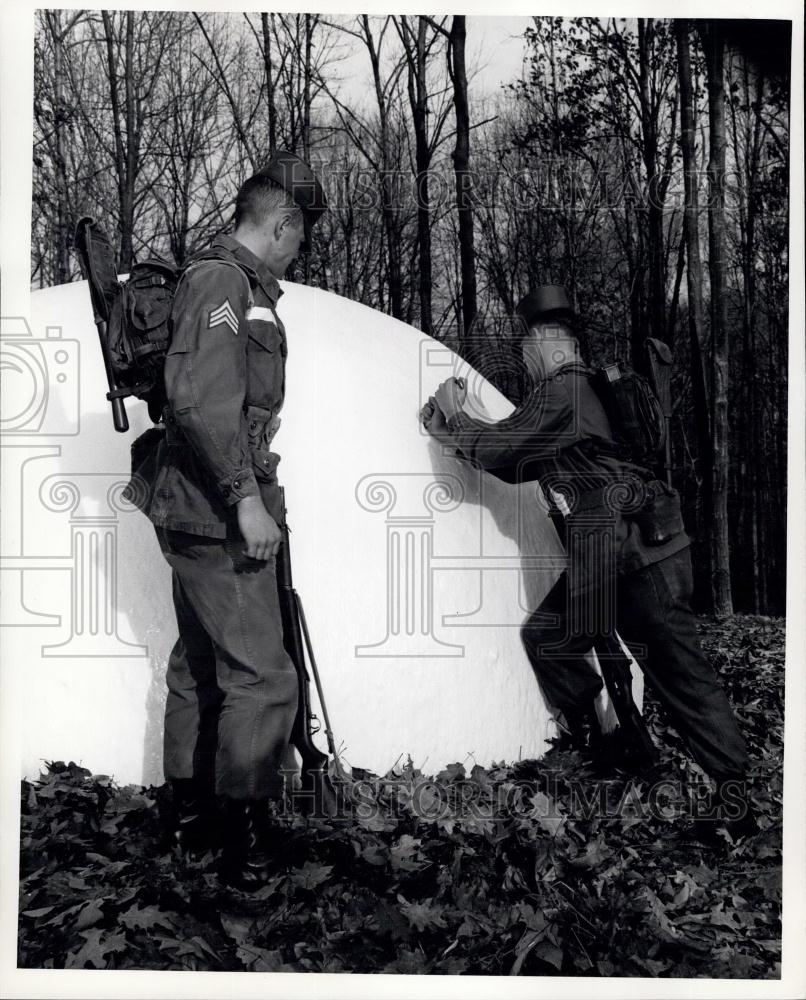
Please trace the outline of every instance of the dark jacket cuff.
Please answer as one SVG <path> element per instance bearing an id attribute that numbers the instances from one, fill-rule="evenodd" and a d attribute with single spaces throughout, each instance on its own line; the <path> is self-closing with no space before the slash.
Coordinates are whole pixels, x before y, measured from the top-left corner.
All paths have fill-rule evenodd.
<path id="1" fill-rule="evenodd" d="M 472 422 L 463 411 L 457 411 L 451 415 L 445 420 L 449 431 L 454 434 L 464 429 L 472 429 Z"/>
<path id="2" fill-rule="evenodd" d="M 218 481 L 217 486 L 220 496 L 226 506 L 232 506 L 247 496 L 259 496 L 259 490 L 252 468 L 238 470 L 229 476 Z"/>

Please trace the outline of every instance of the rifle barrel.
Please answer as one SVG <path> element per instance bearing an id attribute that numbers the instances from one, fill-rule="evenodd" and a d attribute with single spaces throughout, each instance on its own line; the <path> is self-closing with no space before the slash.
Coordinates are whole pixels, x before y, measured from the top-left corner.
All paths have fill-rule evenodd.
<path id="1" fill-rule="evenodd" d="M 306 618 L 301 600 L 295 589 L 293 592 L 298 612 L 303 635 L 315 683 L 323 717 L 328 746 L 331 754 L 337 758 L 334 738 L 331 728 L 320 677 L 311 641 Z"/>

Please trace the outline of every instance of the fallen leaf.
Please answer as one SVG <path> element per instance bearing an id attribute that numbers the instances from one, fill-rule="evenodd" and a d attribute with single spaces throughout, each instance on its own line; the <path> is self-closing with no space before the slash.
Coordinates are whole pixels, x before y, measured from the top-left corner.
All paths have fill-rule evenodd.
<path id="1" fill-rule="evenodd" d="M 55 907 L 53 905 L 39 908 L 22 911 L 22 915 L 31 918 L 36 919 L 53 911 Z"/>
<path id="2" fill-rule="evenodd" d="M 108 964 L 106 956 L 111 953 L 124 952 L 128 948 L 124 935 L 105 935 L 105 931 L 96 928 L 86 931 L 82 932 L 81 936 L 85 938 L 85 943 L 77 953 L 68 955 L 65 967 L 83 969 L 88 962 L 95 968 L 100 969 L 107 968 Z"/>
<path id="3" fill-rule="evenodd" d="M 390 856 L 392 867 L 396 870 L 415 871 L 422 867 L 424 862 L 416 858 L 422 841 L 404 833 L 391 849 Z"/>
<path id="4" fill-rule="evenodd" d="M 102 900 L 98 899 L 94 899 L 87 904 L 79 913 L 75 925 L 78 930 L 82 930 L 93 926 L 102 920 L 104 916 L 103 910 L 101 905 Z"/>
<path id="5" fill-rule="evenodd" d="M 420 931 L 432 928 L 443 928 L 447 926 L 443 915 L 444 911 L 442 906 L 433 904 L 432 899 L 427 899 L 422 902 L 410 902 L 398 893 L 397 899 L 401 906 L 401 911 L 410 924 Z"/>
<path id="6" fill-rule="evenodd" d="M 135 929 L 150 930 L 157 926 L 161 926 L 168 930 L 174 930 L 176 926 L 172 918 L 174 915 L 163 911 L 155 906 L 148 906 L 141 908 L 136 904 L 119 916 L 119 923 L 128 928 Z"/>
<path id="7" fill-rule="evenodd" d="M 315 889 L 329 878 L 332 872 L 332 866 L 322 865 L 311 862 L 305 862 L 301 868 L 294 869 L 291 874 L 291 880 L 294 884 L 303 889 L 310 890 Z"/>

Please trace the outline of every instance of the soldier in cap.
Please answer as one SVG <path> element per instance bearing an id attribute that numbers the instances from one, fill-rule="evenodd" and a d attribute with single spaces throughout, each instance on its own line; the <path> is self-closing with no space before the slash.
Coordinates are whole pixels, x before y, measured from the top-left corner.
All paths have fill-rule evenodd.
<path id="1" fill-rule="evenodd" d="M 237 195 L 233 234 L 219 236 L 184 268 L 174 299 L 172 337 L 165 361 L 165 437 L 134 473 L 141 478 L 141 506 L 155 526 L 161 549 L 173 572 L 173 593 L 179 636 L 168 663 L 163 768 L 173 787 L 176 839 L 184 847 L 204 843 L 217 819 L 223 819 L 223 875 L 246 890 L 262 884 L 272 860 L 268 800 L 282 794 L 280 767 L 297 709 L 298 691 L 295 669 L 284 647 L 275 568 L 283 512 L 277 474 L 280 456 L 271 450 L 285 391 L 286 333 L 276 311 L 282 291 L 278 282 L 299 252 L 307 228 L 326 210 L 324 192 L 309 166 L 291 153 L 281 152 L 242 185 Z"/>
<path id="2" fill-rule="evenodd" d="M 578 321 L 563 286 L 545 285 L 530 292 L 516 307 L 523 333 L 520 348 L 532 389 L 510 417 L 493 425 L 476 420 L 463 410 L 463 391 L 453 379 L 443 383 L 421 413 L 431 434 L 456 448 L 458 456 L 509 481 L 539 480 L 545 494 L 563 512 L 568 566 L 538 609 L 528 618 L 521 631 L 524 644 L 546 699 L 561 715 L 575 745 L 584 746 L 598 727 L 594 702 L 603 682 L 587 658 L 597 635 L 615 630 L 638 652 L 645 673 L 697 761 L 737 807 L 733 833 L 752 833 L 756 828 L 751 806 L 743 797 L 747 764 L 746 748 L 730 704 L 712 668 L 701 651 L 689 602 L 692 588 L 689 542 L 680 517 L 678 497 L 648 470 L 631 463 L 620 454 L 605 409 L 590 380 L 592 373 L 579 359 Z M 699 831 L 716 828 L 706 823 Z"/>

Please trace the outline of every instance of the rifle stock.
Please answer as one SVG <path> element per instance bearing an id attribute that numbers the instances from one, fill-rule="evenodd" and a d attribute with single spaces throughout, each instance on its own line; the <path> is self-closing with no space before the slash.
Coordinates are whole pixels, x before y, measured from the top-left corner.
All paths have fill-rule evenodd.
<path id="1" fill-rule="evenodd" d="M 623 733 L 629 744 L 631 749 L 643 763 L 650 766 L 656 764 L 659 759 L 658 752 L 649 734 L 645 722 L 632 697 L 632 678 L 629 660 L 615 635 L 602 635 L 596 639 L 594 646 L 608 693 L 610 697 Z"/>

